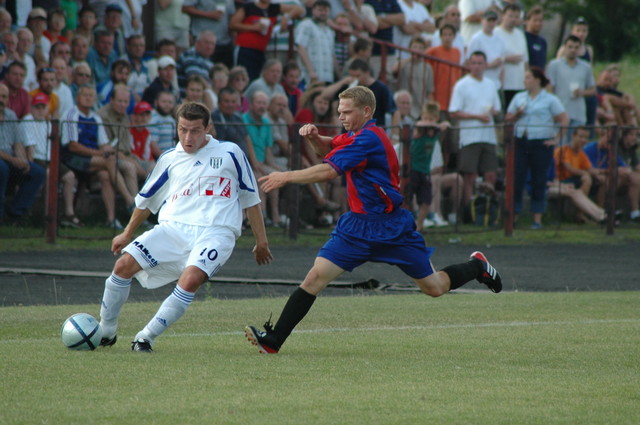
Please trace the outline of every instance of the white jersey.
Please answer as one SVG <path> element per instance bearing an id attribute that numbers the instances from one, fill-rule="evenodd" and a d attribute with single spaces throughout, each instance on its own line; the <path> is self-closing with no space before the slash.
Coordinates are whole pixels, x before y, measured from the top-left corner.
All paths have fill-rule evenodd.
<path id="1" fill-rule="evenodd" d="M 158 221 L 169 221 L 198 226 L 224 226 L 232 230 L 237 237 L 241 236 L 242 210 L 260 203 L 257 184 L 247 158 L 237 144 L 229 142 L 220 142 L 207 134 L 208 143 L 195 153 L 186 153 L 181 144 L 166 152 L 159 158 L 155 167 L 135 199 L 137 207 L 143 209 L 147 208 L 154 213 L 160 211 Z"/>

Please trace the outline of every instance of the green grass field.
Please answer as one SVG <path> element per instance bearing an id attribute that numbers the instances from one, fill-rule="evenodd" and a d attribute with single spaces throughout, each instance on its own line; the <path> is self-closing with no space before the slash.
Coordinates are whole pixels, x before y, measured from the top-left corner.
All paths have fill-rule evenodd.
<path id="1" fill-rule="evenodd" d="M 0 351 L 2 378 L 0 404 L 0 424 L 423 424 L 636 424 L 640 422 L 640 368 L 637 355 L 640 344 L 640 292 L 453 294 L 435 300 L 419 295 L 321 298 L 278 355 L 261 355 L 244 339 L 242 331 L 245 324 L 261 324 L 272 310 L 277 316 L 286 299 L 282 298 L 232 301 L 211 300 L 195 302 L 185 316 L 156 341 L 154 354 L 131 353 L 129 341 L 157 310 L 157 303 L 127 303 L 121 316 L 120 342 L 113 347 L 92 352 L 76 352 L 65 349 L 58 336 L 63 319 L 78 311 L 98 315 L 98 305 L 0 308 Z"/>

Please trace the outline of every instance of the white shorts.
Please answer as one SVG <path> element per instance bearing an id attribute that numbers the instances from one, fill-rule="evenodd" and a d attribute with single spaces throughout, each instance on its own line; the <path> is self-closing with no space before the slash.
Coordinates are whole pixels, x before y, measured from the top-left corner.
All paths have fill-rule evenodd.
<path id="1" fill-rule="evenodd" d="M 160 287 L 178 279 L 183 271 L 188 266 L 195 266 L 201 269 L 210 277 L 216 274 L 229 258 L 234 248 L 236 239 L 233 231 L 225 227 L 207 227 L 190 225 L 173 222 L 162 222 L 139 236 L 122 250 L 132 255 L 142 268 L 135 276 L 142 286 L 150 289 Z"/>

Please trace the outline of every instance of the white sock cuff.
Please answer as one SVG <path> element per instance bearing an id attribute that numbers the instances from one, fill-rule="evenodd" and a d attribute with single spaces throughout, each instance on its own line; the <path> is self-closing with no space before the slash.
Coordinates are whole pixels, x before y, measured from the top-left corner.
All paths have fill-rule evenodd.
<path id="1" fill-rule="evenodd" d="M 181 302 L 187 305 L 189 305 L 193 300 L 195 296 L 195 292 L 189 292 L 176 285 L 172 294 L 175 297 Z"/>
<path id="2" fill-rule="evenodd" d="M 132 280 L 131 278 L 126 279 L 119 276 L 114 273 L 112 273 L 109 278 L 108 280 L 112 283 L 117 286 L 124 287 L 128 286 L 131 284 Z"/>

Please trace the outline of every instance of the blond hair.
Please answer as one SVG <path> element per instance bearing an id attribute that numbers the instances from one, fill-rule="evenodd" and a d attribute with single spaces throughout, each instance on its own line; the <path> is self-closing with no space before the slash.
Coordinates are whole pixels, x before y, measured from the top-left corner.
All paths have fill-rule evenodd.
<path id="1" fill-rule="evenodd" d="M 350 88 L 349 88 L 339 94 L 339 99 L 351 99 L 355 107 L 359 108 L 370 107 L 372 115 L 375 111 L 376 107 L 376 101 L 374 93 L 368 88 L 363 86 L 355 86 Z"/>
<path id="2" fill-rule="evenodd" d="M 434 101 L 427 101 L 423 106 L 422 110 L 422 114 L 429 115 L 433 117 L 438 118 L 440 113 L 440 106 L 438 102 Z"/>

